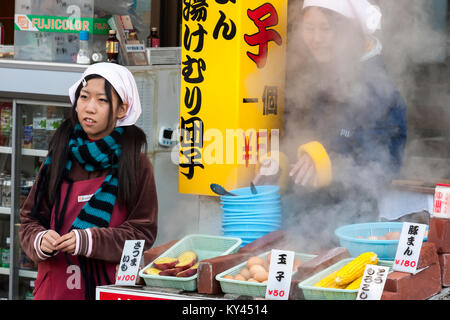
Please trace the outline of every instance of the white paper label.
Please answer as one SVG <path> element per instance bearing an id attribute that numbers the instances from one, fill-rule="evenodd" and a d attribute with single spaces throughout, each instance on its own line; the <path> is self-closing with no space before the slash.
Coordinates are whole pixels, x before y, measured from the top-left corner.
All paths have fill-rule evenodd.
<path id="1" fill-rule="evenodd" d="M 91 194 L 87 195 L 80 195 L 78 196 L 78 200 L 79 204 L 81 202 L 86 202 L 90 200 L 93 195 L 94 194 Z"/>
<path id="2" fill-rule="evenodd" d="M 412 223 L 404 222 L 403 224 L 401 233 L 394 261 L 393 270 L 398 271 L 411 273 L 415 273 L 416 271 L 424 236 L 426 229 L 426 224 Z"/>
<path id="3" fill-rule="evenodd" d="M 126 44 L 125 47 L 126 47 L 126 51 L 129 53 L 145 52 L 145 45 L 143 44 Z"/>
<path id="4" fill-rule="evenodd" d="M 361 283 L 357 296 L 357 300 L 380 300 L 383 292 L 384 287 L 389 271 L 389 267 L 384 266 L 372 265 L 366 265 L 365 271 Z"/>
<path id="5" fill-rule="evenodd" d="M 125 242 L 123 251 L 119 267 L 117 272 L 115 284 L 125 286 L 134 286 L 135 285 L 142 255 L 145 240 L 126 240 Z"/>
<path id="6" fill-rule="evenodd" d="M 292 251 L 279 250 L 273 249 L 271 252 L 271 256 L 267 286 L 265 298 L 275 300 L 288 300 L 290 289 L 293 265 L 294 261 L 295 253 Z"/>

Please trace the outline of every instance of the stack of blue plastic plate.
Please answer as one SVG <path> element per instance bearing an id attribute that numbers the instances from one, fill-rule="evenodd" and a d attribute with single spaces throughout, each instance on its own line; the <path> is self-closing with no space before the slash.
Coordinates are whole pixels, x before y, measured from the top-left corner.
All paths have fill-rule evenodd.
<path id="1" fill-rule="evenodd" d="M 242 188 L 230 191 L 237 196 L 220 196 L 223 211 L 222 216 L 222 229 L 224 236 L 237 237 L 241 238 L 242 242 L 241 247 L 273 231 L 280 229 L 281 223 L 281 207 L 279 191 L 279 186 L 256 186 L 257 193 L 253 194 L 250 188 Z"/>

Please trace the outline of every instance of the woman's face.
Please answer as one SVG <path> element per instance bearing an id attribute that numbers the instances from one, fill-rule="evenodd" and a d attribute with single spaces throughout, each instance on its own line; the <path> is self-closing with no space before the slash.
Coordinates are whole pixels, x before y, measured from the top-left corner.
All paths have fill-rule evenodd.
<path id="1" fill-rule="evenodd" d="M 110 103 L 105 92 L 105 80 L 102 78 L 95 78 L 87 81 L 87 85 L 82 88 L 77 103 L 77 114 L 79 122 L 90 139 L 97 140 L 106 137 L 114 130 L 117 119 L 119 119 L 125 116 L 128 106 L 124 104 L 119 105 L 119 100 L 117 95 L 113 89 L 112 92 L 112 111 L 113 113 L 111 122 L 109 121 Z"/>
<path id="2" fill-rule="evenodd" d="M 309 7 L 304 13 L 303 22 L 301 28 L 301 36 L 309 52 L 318 63 L 330 63 L 333 59 L 333 40 L 335 39 L 335 35 L 326 15 L 317 7 Z"/>

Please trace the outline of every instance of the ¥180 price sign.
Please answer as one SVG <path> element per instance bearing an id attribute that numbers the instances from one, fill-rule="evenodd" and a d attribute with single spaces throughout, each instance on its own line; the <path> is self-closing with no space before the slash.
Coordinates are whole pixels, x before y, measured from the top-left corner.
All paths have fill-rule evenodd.
<path id="1" fill-rule="evenodd" d="M 424 236 L 426 229 L 426 224 L 412 223 L 404 222 L 403 224 L 401 233 L 394 261 L 393 270 L 398 271 L 412 273 L 416 273 L 419 258 Z"/>

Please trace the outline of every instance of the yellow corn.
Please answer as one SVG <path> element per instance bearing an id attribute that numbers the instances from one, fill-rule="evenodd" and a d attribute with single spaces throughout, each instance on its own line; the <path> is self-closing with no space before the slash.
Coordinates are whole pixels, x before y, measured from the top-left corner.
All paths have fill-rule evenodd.
<path id="1" fill-rule="evenodd" d="M 331 285 L 335 284 L 335 279 L 337 272 L 338 271 L 335 271 L 322 279 L 313 286 L 316 287 L 323 287 L 325 288 Z"/>
<path id="2" fill-rule="evenodd" d="M 360 288 L 360 285 L 362 281 L 363 277 L 364 276 L 361 276 L 349 284 L 344 288 L 347 290 L 356 290 Z"/>
<path id="3" fill-rule="evenodd" d="M 344 285 L 348 284 L 352 282 L 363 275 L 365 268 L 367 264 L 377 264 L 378 258 L 376 254 L 372 252 L 365 252 L 357 257 L 337 271 L 335 280 L 338 285 Z"/>

